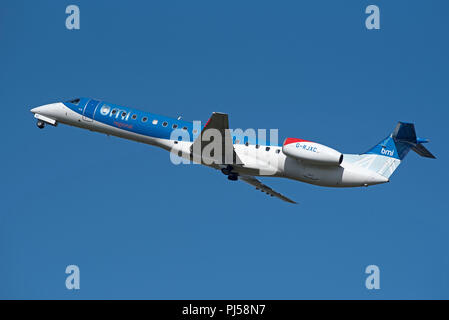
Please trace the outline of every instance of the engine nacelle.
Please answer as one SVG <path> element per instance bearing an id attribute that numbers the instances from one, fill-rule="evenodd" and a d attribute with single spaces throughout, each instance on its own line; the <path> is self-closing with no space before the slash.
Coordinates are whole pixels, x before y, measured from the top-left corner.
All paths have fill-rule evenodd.
<path id="1" fill-rule="evenodd" d="M 283 153 L 287 156 L 289 156 L 299 160 L 308 162 L 313 163 L 319 165 L 338 165 L 342 163 L 343 159 L 343 154 L 333 149 L 323 145 L 313 142 L 305 140 L 294 138 L 287 138 L 284 142 L 282 149 Z"/>

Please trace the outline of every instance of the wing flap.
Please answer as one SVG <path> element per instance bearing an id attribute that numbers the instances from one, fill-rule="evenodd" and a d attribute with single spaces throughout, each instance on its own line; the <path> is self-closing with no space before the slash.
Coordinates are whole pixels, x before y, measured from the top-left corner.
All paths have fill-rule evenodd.
<path id="1" fill-rule="evenodd" d="M 243 176 L 239 176 L 240 180 L 241 180 L 253 186 L 258 190 L 260 190 L 271 196 L 273 196 L 290 203 L 297 204 L 296 202 L 275 191 L 271 188 L 264 184 L 260 181 L 252 176 L 242 175 Z"/>

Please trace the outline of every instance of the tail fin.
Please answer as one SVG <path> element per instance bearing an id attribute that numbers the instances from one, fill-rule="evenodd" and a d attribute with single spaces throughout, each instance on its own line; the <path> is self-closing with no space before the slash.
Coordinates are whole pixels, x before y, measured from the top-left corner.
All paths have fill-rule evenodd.
<path id="1" fill-rule="evenodd" d="M 391 176 L 408 153 L 411 150 L 424 157 L 431 158 L 436 158 L 423 146 L 423 142 L 427 144 L 428 140 L 417 138 L 414 125 L 415 124 L 399 122 L 391 135 L 390 135 L 364 154 L 360 155 L 359 159 L 355 161 L 355 164 L 376 172 L 387 178 Z"/>

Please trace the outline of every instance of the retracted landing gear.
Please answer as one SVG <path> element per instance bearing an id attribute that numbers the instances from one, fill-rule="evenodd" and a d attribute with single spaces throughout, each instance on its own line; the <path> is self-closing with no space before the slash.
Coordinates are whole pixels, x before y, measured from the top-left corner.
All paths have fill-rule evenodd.
<path id="1" fill-rule="evenodd" d="M 222 173 L 226 175 L 230 175 L 233 169 L 234 168 L 230 165 L 225 166 L 227 167 L 221 169 Z"/>
<path id="2" fill-rule="evenodd" d="M 226 175 L 227 175 L 228 179 L 232 181 L 237 181 L 238 179 L 238 173 L 231 171 L 234 169 L 231 165 L 227 165 L 226 167 L 221 169 L 222 173 Z"/>
<path id="3" fill-rule="evenodd" d="M 43 129 L 45 126 L 45 122 L 41 120 L 38 120 L 36 124 L 39 129 Z"/>

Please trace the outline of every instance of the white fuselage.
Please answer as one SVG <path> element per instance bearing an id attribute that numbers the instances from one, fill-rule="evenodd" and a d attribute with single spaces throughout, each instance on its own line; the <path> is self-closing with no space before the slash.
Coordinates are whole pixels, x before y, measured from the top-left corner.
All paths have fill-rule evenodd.
<path id="1" fill-rule="evenodd" d="M 234 166 L 233 170 L 239 174 L 245 174 L 255 176 L 266 176 L 283 177 L 321 186 L 338 187 L 356 187 L 373 185 L 388 182 L 388 179 L 370 170 L 366 169 L 344 160 L 339 165 L 322 165 L 296 159 L 285 155 L 282 151 L 282 147 L 276 146 L 234 144 L 234 149 L 243 164 L 238 166 Z M 138 133 L 92 119 L 70 109 L 63 103 L 55 103 L 35 108 L 31 110 L 38 119 L 50 124 L 61 123 L 127 139 L 159 147 L 176 154 L 180 154 L 185 158 L 191 160 L 190 149 L 192 142 L 158 138 Z M 213 164 L 209 166 L 219 169 L 223 166 Z"/>

